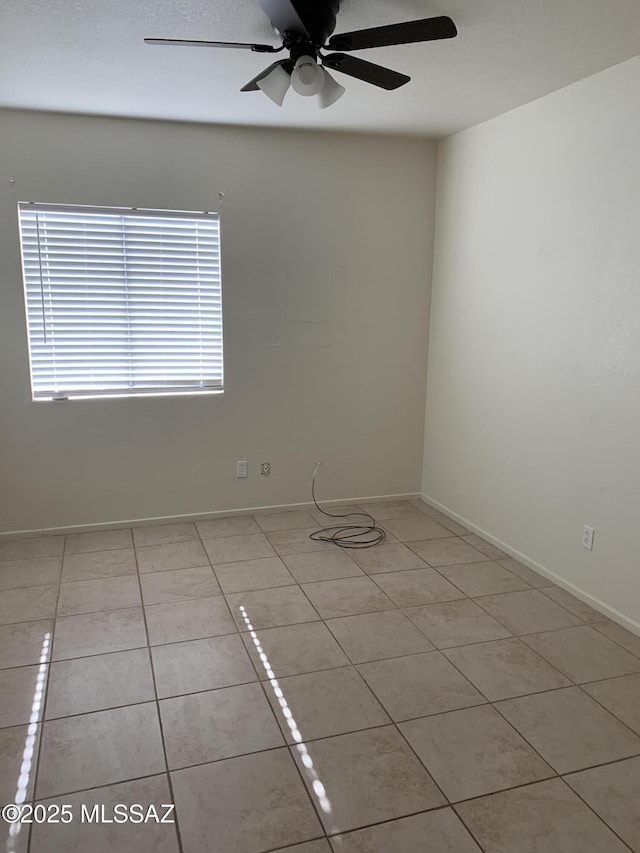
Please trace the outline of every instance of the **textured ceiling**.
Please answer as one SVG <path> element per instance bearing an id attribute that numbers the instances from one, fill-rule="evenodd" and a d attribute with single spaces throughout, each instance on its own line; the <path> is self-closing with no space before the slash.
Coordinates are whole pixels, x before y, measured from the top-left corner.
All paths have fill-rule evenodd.
<path id="1" fill-rule="evenodd" d="M 390 93 L 337 73 L 348 92 L 338 103 L 321 113 L 314 101 L 289 93 L 281 110 L 260 92 L 240 93 L 239 88 L 272 61 L 268 56 L 243 51 L 165 48 L 144 45 L 143 37 L 276 42 L 270 23 L 252 0 L 0 0 L 0 105 L 9 107 L 232 124 L 420 134 L 438 137 L 490 118 L 640 53 L 640 2 L 636 0 L 449 0 L 343 0 L 336 32 L 446 14 L 458 24 L 459 38 L 448 41 L 362 51 L 356 55 L 412 75 L 411 84 Z"/>

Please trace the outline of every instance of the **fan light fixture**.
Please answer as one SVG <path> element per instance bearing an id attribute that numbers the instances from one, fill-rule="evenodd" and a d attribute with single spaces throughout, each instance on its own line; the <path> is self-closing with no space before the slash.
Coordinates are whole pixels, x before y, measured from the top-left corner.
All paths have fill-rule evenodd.
<path id="1" fill-rule="evenodd" d="M 291 77 L 281 65 L 277 65 L 268 75 L 257 81 L 256 85 L 275 103 L 279 106 L 282 106 L 285 96 L 291 85 Z"/>
<path id="2" fill-rule="evenodd" d="M 324 70 L 318 65 L 313 57 L 306 55 L 298 57 L 291 75 L 291 84 L 294 90 L 299 94 L 303 96 L 312 96 L 318 94 L 324 86 Z"/>
<path id="3" fill-rule="evenodd" d="M 323 68 L 324 78 L 324 85 L 320 91 L 318 96 L 318 100 L 320 109 L 324 109 L 330 106 L 345 94 L 345 88 L 341 85 Z"/>
<path id="4" fill-rule="evenodd" d="M 301 56 L 296 62 L 290 75 L 280 63 L 267 74 L 255 83 L 276 105 L 281 106 L 290 87 L 294 89 L 297 93 L 306 97 L 318 95 L 318 104 L 321 109 L 325 109 L 337 101 L 345 92 L 345 88 L 335 81 L 331 75 L 310 56 Z"/>

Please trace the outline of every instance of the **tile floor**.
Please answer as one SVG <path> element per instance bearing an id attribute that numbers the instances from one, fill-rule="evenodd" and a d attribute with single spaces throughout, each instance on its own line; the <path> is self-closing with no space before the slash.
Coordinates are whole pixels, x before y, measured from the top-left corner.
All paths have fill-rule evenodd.
<path id="1" fill-rule="evenodd" d="M 267 853 L 597 853 L 640 850 L 640 639 L 435 510 L 417 502 L 366 505 L 388 532 L 386 542 L 372 549 L 347 551 L 307 538 L 324 518 L 316 511 L 297 511 L 0 542 L 0 800 L 34 804 L 34 823 L 23 823 L 7 841 L 15 853 L 106 853 Z M 152 806 L 175 803 L 175 822 L 90 822 L 91 815 L 113 818 L 115 804 Z M 67 813 L 72 821 L 40 822 Z"/>

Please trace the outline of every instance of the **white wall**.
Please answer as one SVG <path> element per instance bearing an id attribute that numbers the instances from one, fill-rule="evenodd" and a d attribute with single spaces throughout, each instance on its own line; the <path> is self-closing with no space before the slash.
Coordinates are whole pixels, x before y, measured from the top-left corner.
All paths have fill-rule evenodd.
<path id="1" fill-rule="evenodd" d="M 440 146 L 435 259 L 427 392 L 424 494 L 636 624 L 640 623 L 640 112 L 640 58 L 634 59 L 447 140 Z M 593 553 L 580 546 L 584 523 L 597 528 Z"/>
<path id="2" fill-rule="evenodd" d="M 335 499 L 419 492 L 423 439 L 427 337 L 435 179 L 435 144 L 426 141 L 381 137 L 249 130 L 4 111 L 0 124 L 0 532 L 307 502 L 314 459 L 325 459 L 318 495 Z M 16 208 L 17 200 L 177 209 L 217 209 L 219 191 L 226 193 L 221 207 L 227 391 L 222 397 L 32 403 L 30 397 Z M 235 460 L 249 459 L 251 476 L 243 482 L 235 479 Z M 265 459 L 273 464 L 271 477 L 261 477 L 256 467 Z"/>

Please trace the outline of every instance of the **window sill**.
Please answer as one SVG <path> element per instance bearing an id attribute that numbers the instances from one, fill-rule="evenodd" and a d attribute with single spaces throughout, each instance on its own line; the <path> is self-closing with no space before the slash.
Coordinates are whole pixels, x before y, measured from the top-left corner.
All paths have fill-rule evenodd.
<path id="1" fill-rule="evenodd" d="M 129 393 L 121 393 L 82 395 L 66 397 L 32 397 L 32 402 L 39 403 L 63 403 L 90 400 L 94 401 L 98 400 L 129 399 L 170 398 L 177 399 L 182 398 L 216 396 L 224 394 L 224 389 L 219 388 L 209 390 L 199 391 L 177 392 L 173 391 L 169 392 Z"/>

